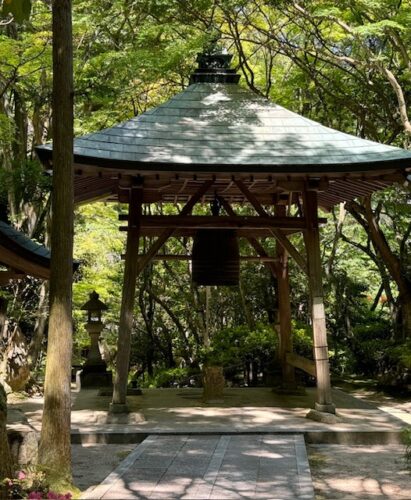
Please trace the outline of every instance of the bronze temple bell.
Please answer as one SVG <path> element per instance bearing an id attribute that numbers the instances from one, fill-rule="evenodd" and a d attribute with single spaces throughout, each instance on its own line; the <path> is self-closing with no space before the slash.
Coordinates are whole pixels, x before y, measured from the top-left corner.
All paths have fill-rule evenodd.
<path id="1" fill-rule="evenodd" d="M 236 286 L 239 282 L 239 274 L 240 266 L 239 249 L 237 235 L 235 230 L 213 229 L 203 229 L 197 231 L 193 241 L 192 260 L 192 280 L 196 285 L 213 286 Z M 220 200 L 216 196 L 211 205 L 211 211 L 214 216 L 218 216 L 221 206 Z"/>

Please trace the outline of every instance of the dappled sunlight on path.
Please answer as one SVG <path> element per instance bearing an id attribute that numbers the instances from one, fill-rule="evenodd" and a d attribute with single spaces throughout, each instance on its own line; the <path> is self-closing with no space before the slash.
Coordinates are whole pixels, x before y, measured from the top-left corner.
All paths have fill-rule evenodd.
<path id="1" fill-rule="evenodd" d="M 371 447 L 359 446 L 329 445 L 308 445 L 309 459 L 317 495 L 321 498 L 333 500 L 338 499 L 389 499 L 394 500 L 411 498 L 411 473 L 407 469 L 403 454 L 403 446 L 387 445 L 383 446 L 375 445 Z"/>

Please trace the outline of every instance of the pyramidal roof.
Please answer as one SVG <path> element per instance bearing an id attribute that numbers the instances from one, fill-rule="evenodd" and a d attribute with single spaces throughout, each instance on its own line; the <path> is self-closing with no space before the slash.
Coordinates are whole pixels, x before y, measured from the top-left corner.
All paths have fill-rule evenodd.
<path id="1" fill-rule="evenodd" d="M 221 56 L 225 61 L 217 68 L 207 68 L 207 62 L 201 61 L 199 70 L 194 74 L 188 88 L 161 105 L 125 122 L 97 132 L 76 138 L 74 144 L 75 163 L 147 170 L 181 171 L 256 172 L 284 173 L 301 172 L 342 172 L 407 167 L 411 167 L 411 151 L 370 141 L 335 130 L 290 111 L 238 85 L 239 76 L 227 67 L 231 56 Z M 41 158 L 50 158 L 52 146 L 47 145 L 36 148 Z"/>

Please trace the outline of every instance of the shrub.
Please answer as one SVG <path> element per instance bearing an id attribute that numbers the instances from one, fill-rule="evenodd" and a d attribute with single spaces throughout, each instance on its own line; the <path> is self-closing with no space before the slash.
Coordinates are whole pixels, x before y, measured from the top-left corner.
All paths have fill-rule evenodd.
<path id="1" fill-rule="evenodd" d="M 408 465 L 411 469 L 411 426 L 408 426 L 402 430 L 402 440 L 405 446 L 405 451 L 404 455 Z"/>
<path id="2" fill-rule="evenodd" d="M 152 388 L 160 388 L 179 387 L 191 385 L 195 385 L 199 376 L 199 371 L 191 368 L 173 368 L 171 369 L 160 369 L 156 371 L 153 377 L 149 377 L 140 383 L 141 387 Z"/>
<path id="3" fill-rule="evenodd" d="M 387 353 L 390 348 L 394 346 L 394 342 L 391 339 L 391 329 L 388 321 L 376 318 L 368 317 L 366 324 L 360 324 L 353 327 L 353 335 L 350 342 L 352 357 L 352 368 L 355 373 L 361 374 L 367 376 L 377 376 L 382 374 L 387 370 L 389 365 Z"/>
<path id="4" fill-rule="evenodd" d="M 270 325 L 261 324 L 257 324 L 255 329 L 251 330 L 245 325 L 224 329 L 218 332 L 213 336 L 210 347 L 201 351 L 200 356 L 201 362 L 206 364 L 223 366 L 226 379 L 236 382 L 239 374 L 243 372 L 251 362 L 256 370 L 264 375 L 272 369 L 276 356 L 276 351 L 278 344 L 277 334 Z"/>
<path id="5" fill-rule="evenodd" d="M 311 326 L 296 321 L 292 321 L 292 328 L 293 348 L 295 353 L 304 357 L 311 359 L 313 358 L 313 335 Z"/>

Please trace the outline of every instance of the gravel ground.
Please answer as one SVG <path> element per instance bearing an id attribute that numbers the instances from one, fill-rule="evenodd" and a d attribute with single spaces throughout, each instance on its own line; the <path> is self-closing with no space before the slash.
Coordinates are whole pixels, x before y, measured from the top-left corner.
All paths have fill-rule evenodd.
<path id="1" fill-rule="evenodd" d="M 136 446 L 136 444 L 115 445 L 97 444 L 84 444 L 82 445 L 72 445 L 72 452 L 73 474 L 74 483 L 82 492 L 101 483 Z"/>
<path id="2" fill-rule="evenodd" d="M 411 499 L 411 472 L 404 459 L 404 447 L 396 445 L 355 446 L 335 445 L 308 445 L 307 449 L 310 466 L 317 499 L 356 499 Z"/>

